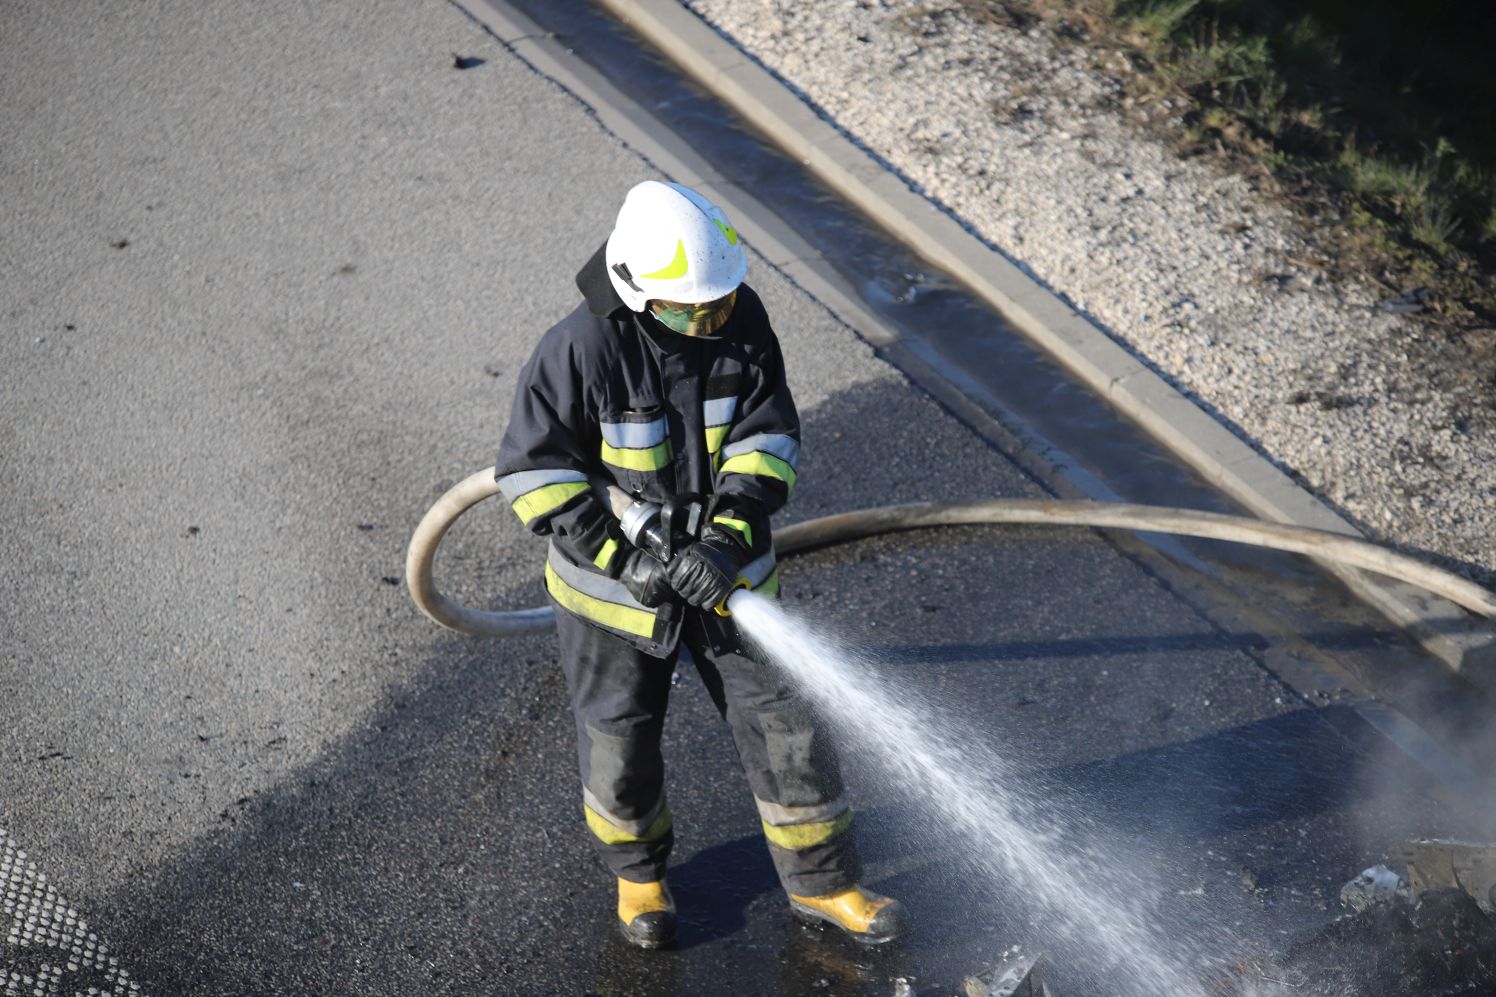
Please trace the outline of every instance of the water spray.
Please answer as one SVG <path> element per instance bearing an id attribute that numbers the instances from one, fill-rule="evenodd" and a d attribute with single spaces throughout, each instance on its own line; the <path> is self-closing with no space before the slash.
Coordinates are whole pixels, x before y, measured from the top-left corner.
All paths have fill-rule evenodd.
<path id="1" fill-rule="evenodd" d="M 748 592 L 733 598 L 739 630 L 761 657 L 787 673 L 858 755 L 918 801 L 963 846 L 963 861 L 988 884 L 1013 884 L 1045 907 L 1051 929 L 1088 954 L 1089 977 L 1108 980 L 1106 988 L 1085 990 L 1118 997 L 1206 997 L 1188 967 L 1206 966 L 1208 947 L 1189 944 L 1186 924 L 1170 924 L 1167 931 L 1154 930 L 1160 914 L 1151 908 L 1152 884 L 1077 836 L 1077 830 L 1090 830 L 1088 817 L 1069 808 L 1056 809 L 1050 795 L 1023 788 L 1003 755 L 960 732 L 940 732 L 926 721 L 938 708 L 914 690 L 889 684 L 871 662 L 848 651 L 844 642 L 790 613 L 771 600 Z"/>

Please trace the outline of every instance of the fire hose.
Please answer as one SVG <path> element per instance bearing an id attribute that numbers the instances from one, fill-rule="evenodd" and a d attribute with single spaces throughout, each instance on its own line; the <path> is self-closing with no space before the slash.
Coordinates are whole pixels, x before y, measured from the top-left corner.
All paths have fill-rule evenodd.
<path id="1" fill-rule="evenodd" d="M 775 550 L 781 556 L 894 532 L 957 525 L 1039 525 L 1111 528 L 1221 540 L 1295 553 L 1370 571 L 1414 584 L 1477 614 L 1496 620 L 1496 594 L 1451 572 L 1362 539 L 1326 531 L 1216 513 L 1145 505 L 1058 500 L 997 499 L 958 503 L 916 503 L 859 510 L 809 520 L 775 531 Z M 489 612 L 462 605 L 442 594 L 434 583 L 434 563 L 440 543 L 456 520 L 474 505 L 498 491 L 493 467 L 470 475 L 443 494 L 420 521 L 407 548 L 406 581 L 416 606 L 435 623 L 460 632 L 480 636 L 518 636 L 546 631 L 553 622 L 551 607 Z M 634 499 L 611 485 L 606 490 L 615 513 L 621 515 Z"/>

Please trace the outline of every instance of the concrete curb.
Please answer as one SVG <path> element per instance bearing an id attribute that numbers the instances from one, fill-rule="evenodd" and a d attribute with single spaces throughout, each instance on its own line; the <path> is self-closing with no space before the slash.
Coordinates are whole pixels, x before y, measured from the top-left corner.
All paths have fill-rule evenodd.
<path id="1" fill-rule="evenodd" d="M 602 0 L 603 4 L 646 37 L 693 77 L 748 119 L 860 209 L 1001 311 L 1019 330 L 1221 490 L 1264 519 L 1361 536 L 1357 530 L 1074 309 L 895 176 L 814 111 L 801 98 L 695 14 L 673 0 Z M 1452 668 L 1472 676 L 1496 669 L 1496 626 L 1409 585 L 1326 564 L 1322 565 Z M 840 315 L 859 332 L 870 328 L 858 309 Z"/>

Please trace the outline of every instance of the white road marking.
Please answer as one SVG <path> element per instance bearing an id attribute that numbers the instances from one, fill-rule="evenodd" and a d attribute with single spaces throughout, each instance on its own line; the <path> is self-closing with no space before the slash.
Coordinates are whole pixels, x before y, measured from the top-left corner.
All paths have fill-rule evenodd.
<path id="1" fill-rule="evenodd" d="M 0 997 L 144 997 L 141 990 L 71 904 L 57 892 L 26 852 L 17 848 L 7 830 L 0 828 L 0 945 Z M 18 960 L 28 968 L 18 969 Z"/>

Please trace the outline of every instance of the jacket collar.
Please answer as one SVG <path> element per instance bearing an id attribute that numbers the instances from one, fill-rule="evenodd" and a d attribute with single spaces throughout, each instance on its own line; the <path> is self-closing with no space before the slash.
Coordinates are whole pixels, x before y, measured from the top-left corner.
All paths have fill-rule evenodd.
<path id="1" fill-rule="evenodd" d="M 576 283 L 593 315 L 599 318 L 624 318 L 631 312 L 614 289 L 606 269 L 605 257 L 606 243 L 603 244 L 583 266 L 576 276 Z"/>

